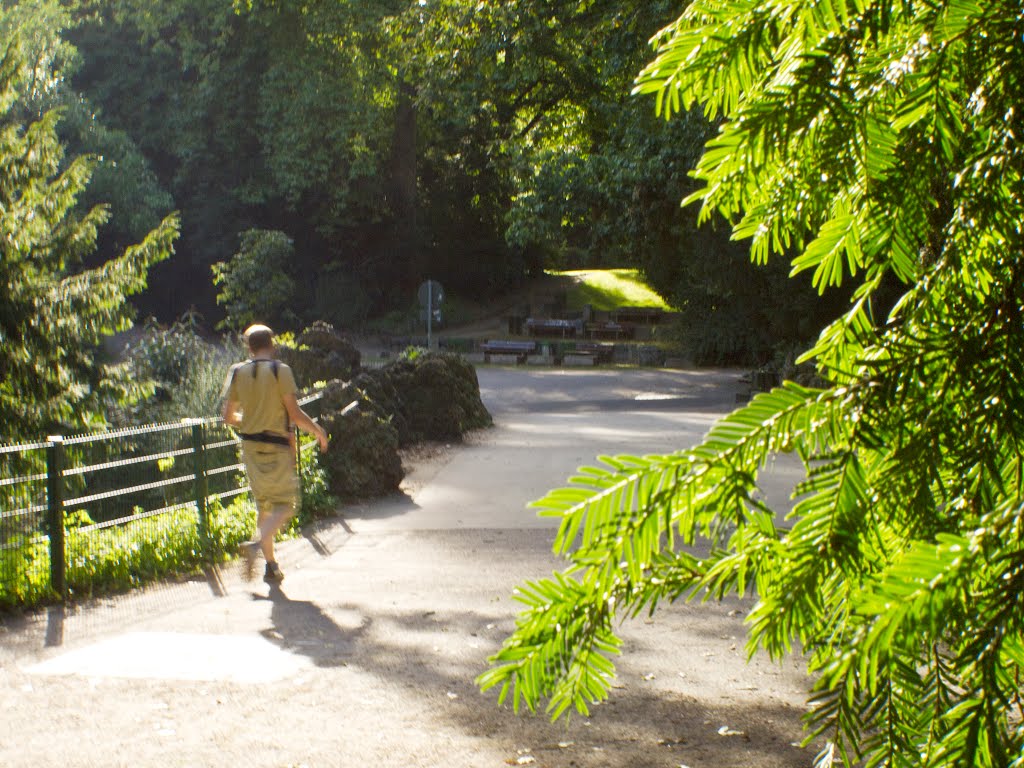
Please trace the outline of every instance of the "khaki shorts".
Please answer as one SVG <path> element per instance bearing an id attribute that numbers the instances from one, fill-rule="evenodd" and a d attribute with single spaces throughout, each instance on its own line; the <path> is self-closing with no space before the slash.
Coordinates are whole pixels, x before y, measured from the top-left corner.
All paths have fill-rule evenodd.
<path id="1" fill-rule="evenodd" d="M 298 492 L 298 482 L 294 454 L 289 447 L 243 441 L 242 450 L 243 459 L 256 505 L 261 514 L 268 514 L 272 508 L 287 505 L 294 508 L 297 502 Z"/>

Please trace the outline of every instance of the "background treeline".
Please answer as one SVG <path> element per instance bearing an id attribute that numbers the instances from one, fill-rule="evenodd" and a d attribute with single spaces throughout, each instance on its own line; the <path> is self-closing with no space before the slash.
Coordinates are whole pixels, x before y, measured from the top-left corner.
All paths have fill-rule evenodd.
<path id="1" fill-rule="evenodd" d="M 680 4 L 666 0 L 525 0 L 490 2 L 459 0 L 260 1 L 190 0 L 40 0 L 30 3 L 4 2 L 1 21 L 7 31 L 17 29 L 39 75 L 23 94 L 27 119 L 57 105 L 64 109 L 60 132 L 70 157 L 87 152 L 102 157 L 82 204 L 110 203 L 112 215 L 93 258 L 100 263 L 141 238 L 170 211 L 181 211 L 181 233 L 175 257 L 153 268 L 149 289 L 135 302 L 143 312 L 168 323 L 194 307 L 211 326 L 223 318 L 210 268 L 240 252 L 247 233 L 280 232 L 290 241 L 286 257 L 273 262 L 286 292 L 272 320 L 292 329 L 319 318 L 349 329 L 414 305 L 416 287 L 426 276 L 442 281 L 449 293 L 482 300 L 510 291 L 547 267 L 637 266 L 656 289 L 683 311 L 683 340 L 703 363 L 761 361 L 778 345 L 800 343 L 834 313 L 805 283 L 785 279 L 786 266 L 761 270 L 749 264 L 744 248 L 728 241 L 728 226 L 696 226 L 696 209 L 678 205 L 695 188 L 688 174 L 714 129 L 698 112 L 668 122 L 656 116 L 652 100 L 630 95 L 635 77 L 652 55 L 648 40 L 680 12 Z"/>

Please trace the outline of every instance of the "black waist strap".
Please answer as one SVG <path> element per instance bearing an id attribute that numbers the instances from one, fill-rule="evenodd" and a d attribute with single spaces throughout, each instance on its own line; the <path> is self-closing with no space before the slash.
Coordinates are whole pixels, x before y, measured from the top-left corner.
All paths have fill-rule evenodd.
<path id="1" fill-rule="evenodd" d="M 249 441 L 273 444 L 279 445 L 290 446 L 291 444 L 288 438 L 286 437 L 266 432 L 260 433 L 239 433 L 241 439 Z"/>

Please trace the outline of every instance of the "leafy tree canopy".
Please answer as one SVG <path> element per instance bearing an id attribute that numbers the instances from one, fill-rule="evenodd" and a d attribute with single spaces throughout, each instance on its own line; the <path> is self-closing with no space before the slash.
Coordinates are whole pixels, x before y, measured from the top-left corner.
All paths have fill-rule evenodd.
<path id="1" fill-rule="evenodd" d="M 216 300 L 227 309 L 227 317 L 221 326 L 241 330 L 258 321 L 276 325 L 282 317 L 294 321 L 294 315 L 290 313 L 287 304 L 293 293 L 294 285 L 286 267 L 294 258 L 293 242 L 281 231 L 249 230 L 241 234 L 240 250 L 227 262 L 218 262 L 212 266 L 215 285 L 222 286 Z"/>
<path id="2" fill-rule="evenodd" d="M 181 260 L 155 267 L 158 287 L 137 302 L 166 321 L 193 306 L 213 318 L 219 313 L 209 268 L 234 253 L 240 233 L 254 228 L 282 231 L 295 241 L 294 290 L 315 300 L 294 303 L 304 322 L 320 318 L 347 325 L 409 305 L 424 278 L 440 279 L 454 295 L 503 294 L 544 268 L 639 267 L 658 290 L 684 311 L 689 325 L 713 337 L 702 360 L 745 360 L 762 353 L 797 322 L 766 323 L 757 296 L 780 296 L 793 318 L 814 317 L 815 294 L 772 274 L 753 279 L 746 259 L 729 248 L 727 227 L 696 236 L 697 211 L 677 205 L 698 187 L 688 175 L 716 126 L 696 108 L 672 121 L 660 120 L 648 103 L 628 96 L 636 73 L 649 58 L 649 39 L 679 11 L 674 0 L 479 0 L 250 1 L 192 0 L 79 0 L 72 17 L 59 20 L 78 53 L 64 81 L 84 98 L 71 102 L 62 125 L 71 150 L 104 156 L 83 201 L 111 202 L 112 219 L 98 241 L 102 258 L 142 235 L 165 210 L 182 210 Z M 350 311 L 339 317 L 338 302 L 322 301 L 343 286 Z M 767 329 L 765 334 L 732 334 L 731 328 Z"/>
<path id="3" fill-rule="evenodd" d="M 656 58 L 638 79 L 637 91 L 653 94 L 666 118 L 696 105 L 721 125 L 694 173 L 703 186 L 692 197 L 707 218 L 723 215 L 756 262 L 791 256 L 791 272 L 809 274 L 818 290 L 845 283 L 852 293 L 849 306 L 806 354 L 826 384 L 822 389 L 787 383 L 720 420 L 701 445 L 666 456 L 606 457 L 536 503 L 542 514 L 562 518 L 556 549 L 570 559 L 565 573 L 525 586 L 519 626 L 479 682 L 532 709 L 548 696 L 555 717 L 606 695 L 613 673 L 614 619 L 684 596 L 754 592 L 749 648 L 778 656 L 802 648 L 815 687 L 807 727 L 830 742 L 819 764 L 1023 766 L 1020 679 L 1024 655 L 1024 536 L 1022 482 L 1024 475 L 1024 309 L 1024 153 L 1019 138 L 1024 127 L 1024 18 L 1018 2 L 733 2 L 696 1 L 658 37 Z M 773 455 L 793 453 L 806 469 L 791 511 L 767 508 L 758 491 L 758 478 Z M 704 558 L 683 549 L 702 536 L 718 545 Z"/>
<path id="4" fill-rule="evenodd" d="M 64 79 L 77 64 L 78 58 L 76 49 L 64 39 L 63 33 L 71 24 L 71 9 L 57 0 L 39 0 L 32 3 L 3 3 L 0 7 L 0 42 L 16 44 L 20 52 L 17 62 L 18 76 L 11 86 L 17 95 L 16 101 L 10 108 L 9 117 L 17 121 L 25 122 L 39 117 L 51 108 L 58 99 Z"/>
<path id="5" fill-rule="evenodd" d="M 122 255 L 90 270 L 81 263 L 95 246 L 98 230 L 108 216 L 106 209 L 98 206 L 79 214 L 76 200 L 88 182 L 96 159 L 84 156 L 67 160 L 56 134 L 58 114 L 52 110 L 26 127 L 10 119 L 18 97 L 19 73 L 24 71 L 17 44 L 5 43 L 0 65 L 0 234 L 0 283 L 3 287 L 3 300 L 0 304 L 0 421 L 3 439 L 36 438 L 57 427 L 76 428 L 99 421 L 103 398 L 126 394 L 123 386 L 98 361 L 97 348 L 103 338 L 131 326 L 131 311 L 126 298 L 144 289 L 149 268 L 170 255 L 177 232 L 177 218 L 170 216 L 140 244 L 127 249 Z"/>

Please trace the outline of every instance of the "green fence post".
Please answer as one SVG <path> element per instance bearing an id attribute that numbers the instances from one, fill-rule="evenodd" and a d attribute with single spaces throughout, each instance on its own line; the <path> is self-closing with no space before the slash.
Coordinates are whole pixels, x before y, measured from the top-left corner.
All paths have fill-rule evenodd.
<path id="1" fill-rule="evenodd" d="M 198 515 L 198 522 L 200 542 L 204 555 L 209 557 L 211 547 L 208 504 L 207 506 L 208 492 L 207 463 L 204 420 L 189 420 L 192 425 L 194 493 Z"/>
<path id="2" fill-rule="evenodd" d="M 50 559 L 51 587 L 63 602 L 67 600 L 66 570 L 66 552 L 64 518 L 63 482 L 64 460 L 63 436 L 49 436 L 47 440 L 49 444 L 47 448 L 47 477 L 48 523 L 50 546 Z"/>
<path id="3" fill-rule="evenodd" d="M 295 457 L 299 496 L 298 501 L 297 513 L 301 512 L 304 504 L 305 492 L 305 483 L 303 478 L 301 432 L 298 427 L 294 427 L 295 437 Z"/>

